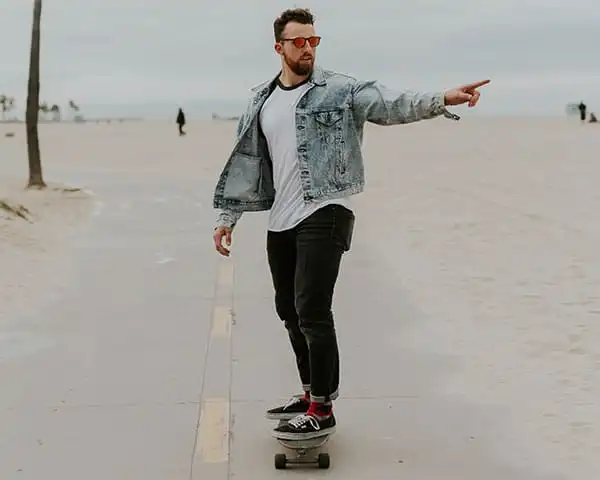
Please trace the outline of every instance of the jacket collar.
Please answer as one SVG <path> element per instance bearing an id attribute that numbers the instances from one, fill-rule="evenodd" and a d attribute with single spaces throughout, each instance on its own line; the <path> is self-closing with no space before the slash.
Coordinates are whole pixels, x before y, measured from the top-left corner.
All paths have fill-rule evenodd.
<path id="1" fill-rule="evenodd" d="M 262 95 L 266 94 L 274 89 L 277 79 L 280 76 L 281 72 L 280 70 L 275 77 L 268 81 L 262 83 L 252 88 L 251 91 L 255 93 L 260 92 L 261 96 Z M 322 86 L 326 85 L 326 77 L 323 69 L 316 65 L 308 82 L 318 86 Z"/>
<path id="2" fill-rule="evenodd" d="M 325 86 L 327 82 L 326 81 L 326 77 L 324 71 L 320 67 L 316 66 L 315 67 L 309 81 L 318 86 Z"/>

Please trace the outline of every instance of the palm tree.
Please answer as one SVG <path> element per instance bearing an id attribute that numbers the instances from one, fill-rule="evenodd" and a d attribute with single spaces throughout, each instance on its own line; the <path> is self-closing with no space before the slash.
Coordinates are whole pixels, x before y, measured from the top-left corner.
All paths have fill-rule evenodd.
<path id="1" fill-rule="evenodd" d="M 9 97 L 7 100 L 8 105 L 6 109 L 6 111 L 8 111 L 9 112 L 15 108 L 15 103 L 16 101 L 14 97 Z"/>
<path id="2" fill-rule="evenodd" d="M 60 122 L 61 118 L 61 113 L 60 108 L 57 104 L 53 104 L 50 109 L 50 111 L 53 115 L 53 116 L 52 120 Z"/>
<path id="3" fill-rule="evenodd" d="M 0 96 L 0 110 L 2 113 L 2 120 L 6 120 L 6 114 L 8 103 L 8 98 L 6 95 L 2 94 Z"/>
<path id="4" fill-rule="evenodd" d="M 82 121 L 83 117 L 77 113 L 80 112 L 80 106 L 73 101 L 74 100 L 69 100 L 68 104 L 73 113 L 73 120 L 74 122 L 78 122 Z"/>
<path id="5" fill-rule="evenodd" d="M 6 120 L 6 113 L 11 111 L 14 107 L 15 102 L 15 98 L 3 94 L 1 95 L 0 96 L 0 110 L 2 114 L 2 120 Z"/>
<path id="6" fill-rule="evenodd" d="M 43 120 L 45 121 L 47 120 L 47 116 L 50 111 L 50 107 L 48 106 L 47 102 L 42 102 L 38 107 L 38 111 L 43 113 L 42 114 Z"/>
<path id="7" fill-rule="evenodd" d="M 41 161 L 38 130 L 39 108 L 40 80 L 40 37 L 42 5 L 42 0 L 34 0 L 31 40 L 29 73 L 26 118 L 29 170 L 29 178 L 28 187 L 45 188 L 46 185 L 43 179 Z"/>

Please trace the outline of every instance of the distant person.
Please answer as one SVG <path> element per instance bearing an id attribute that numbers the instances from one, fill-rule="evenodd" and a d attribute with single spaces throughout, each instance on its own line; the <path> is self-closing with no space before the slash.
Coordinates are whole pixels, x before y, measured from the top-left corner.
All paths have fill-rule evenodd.
<path id="1" fill-rule="evenodd" d="M 582 123 L 585 122 L 586 118 L 586 112 L 587 108 L 583 101 L 578 105 L 578 107 L 580 114 L 580 119 Z"/>
<path id="2" fill-rule="evenodd" d="M 179 135 L 182 136 L 186 134 L 183 128 L 185 126 L 186 122 L 185 114 L 181 108 L 179 108 L 179 109 L 176 122 L 177 122 L 179 131 Z"/>
<path id="3" fill-rule="evenodd" d="M 353 234 L 354 216 L 349 197 L 362 191 L 365 179 L 361 147 L 365 123 L 380 125 L 399 125 L 443 116 L 458 119 L 446 106 L 466 104 L 474 108 L 480 97 L 479 87 L 488 84 L 488 80 L 468 84 L 449 90 L 430 93 L 394 89 L 372 80 L 364 80 L 315 66 L 315 57 L 322 38 L 315 33 L 313 14 L 305 8 L 284 11 L 274 22 L 274 50 L 280 56 L 280 72 L 254 89 L 253 97 L 239 122 L 233 151 L 219 176 L 212 205 L 220 210 L 213 238 L 215 248 L 222 256 L 229 256 L 232 231 L 243 212 L 270 210 L 266 238 L 266 249 L 274 290 L 275 309 L 287 331 L 297 366 L 301 393 L 287 403 L 267 410 L 267 418 L 287 420 L 273 430 L 273 436 L 282 439 L 307 439 L 330 434 L 336 429 L 332 403 L 338 396 L 339 368 L 338 346 L 332 311 L 332 300 L 343 254 L 349 251 Z M 368 333 L 369 319 L 354 319 L 364 324 L 364 331 Z M 401 141 L 394 149 L 401 151 Z"/>
<path id="4" fill-rule="evenodd" d="M 590 114 L 589 123 L 597 123 L 598 121 L 594 113 L 592 111 Z"/>

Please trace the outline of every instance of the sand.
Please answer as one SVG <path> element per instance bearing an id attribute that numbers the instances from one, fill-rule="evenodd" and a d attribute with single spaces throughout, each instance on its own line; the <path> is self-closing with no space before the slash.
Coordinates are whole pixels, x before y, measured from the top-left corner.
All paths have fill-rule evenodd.
<path id="1" fill-rule="evenodd" d="M 464 359 L 460 373 L 439 388 L 470 400 L 510 408 L 520 440 L 526 439 L 550 465 L 559 462 L 571 478 L 583 478 L 599 469 L 600 438 L 598 396 L 600 392 L 600 213 L 599 174 L 600 128 L 561 121 L 495 119 L 458 125 L 439 125 L 434 143 L 427 140 L 428 129 L 414 125 L 397 132 L 398 151 L 384 156 L 380 144 L 392 141 L 393 135 L 380 131 L 368 141 L 370 199 L 361 199 L 365 205 L 363 220 L 377 234 L 374 242 L 386 245 L 386 256 L 393 258 L 402 288 L 407 289 L 428 320 L 420 323 L 411 344 Z M 377 208 L 371 205 L 378 196 Z"/>
<path id="2" fill-rule="evenodd" d="M 91 193 L 77 186 L 54 182 L 47 182 L 47 189 L 27 189 L 27 159 L 23 150 L 24 136 L 9 138 L 3 136 L 3 131 L 15 131 L 7 125 L 0 126 L 0 163 L 0 321 L 22 315 L 32 314 L 51 296 L 53 289 L 63 287 L 69 265 L 68 248 L 63 243 L 76 226 L 90 214 L 93 205 Z"/>
<path id="3" fill-rule="evenodd" d="M 600 469 L 600 403 L 600 197 L 600 128 L 568 119 L 466 118 L 459 123 L 440 120 L 397 128 L 367 127 L 365 142 L 367 191 L 353 200 L 357 213 L 357 228 L 372 232 L 373 255 L 383 258 L 396 274 L 397 283 L 424 315 L 407 340 L 416 349 L 450 355 L 462 360 L 460 370 L 438 387 L 440 391 L 482 404 L 498 405 L 511 411 L 513 433 L 569 478 L 589 478 Z M 56 182 L 69 181 L 64 172 L 75 172 L 93 186 L 92 172 L 115 176 L 141 168 L 158 176 L 216 176 L 228 151 L 235 124 L 224 122 L 199 122 L 188 125 L 188 138 L 175 138 L 175 125 L 149 122 L 117 125 L 70 125 L 42 126 L 46 156 Z M 12 139 L 2 138 L 7 126 L 0 124 L 0 198 L 27 207 L 34 223 L 0 214 L 0 299 L 4 316 L 38 296 L 52 282 L 66 282 L 64 274 L 54 274 L 70 254 L 60 247 L 64 235 L 88 218 L 94 203 L 88 192 L 22 192 L 25 180 L 22 132 Z M 176 143 L 179 157 L 169 154 Z"/>

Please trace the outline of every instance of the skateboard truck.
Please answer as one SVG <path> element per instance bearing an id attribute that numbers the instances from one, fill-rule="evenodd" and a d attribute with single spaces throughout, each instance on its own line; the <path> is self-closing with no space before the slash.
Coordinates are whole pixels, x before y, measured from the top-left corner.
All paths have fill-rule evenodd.
<path id="1" fill-rule="evenodd" d="M 277 441 L 284 447 L 294 452 L 293 456 L 289 457 L 284 453 L 278 453 L 274 455 L 274 467 L 279 470 L 286 469 L 288 465 L 312 465 L 322 469 L 328 469 L 330 466 L 330 457 L 328 453 L 319 453 L 315 456 L 309 454 L 325 444 L 329 441 L 330 434 L 320 437 L 302 440 L 290 440 L 277 438 Z"/>

